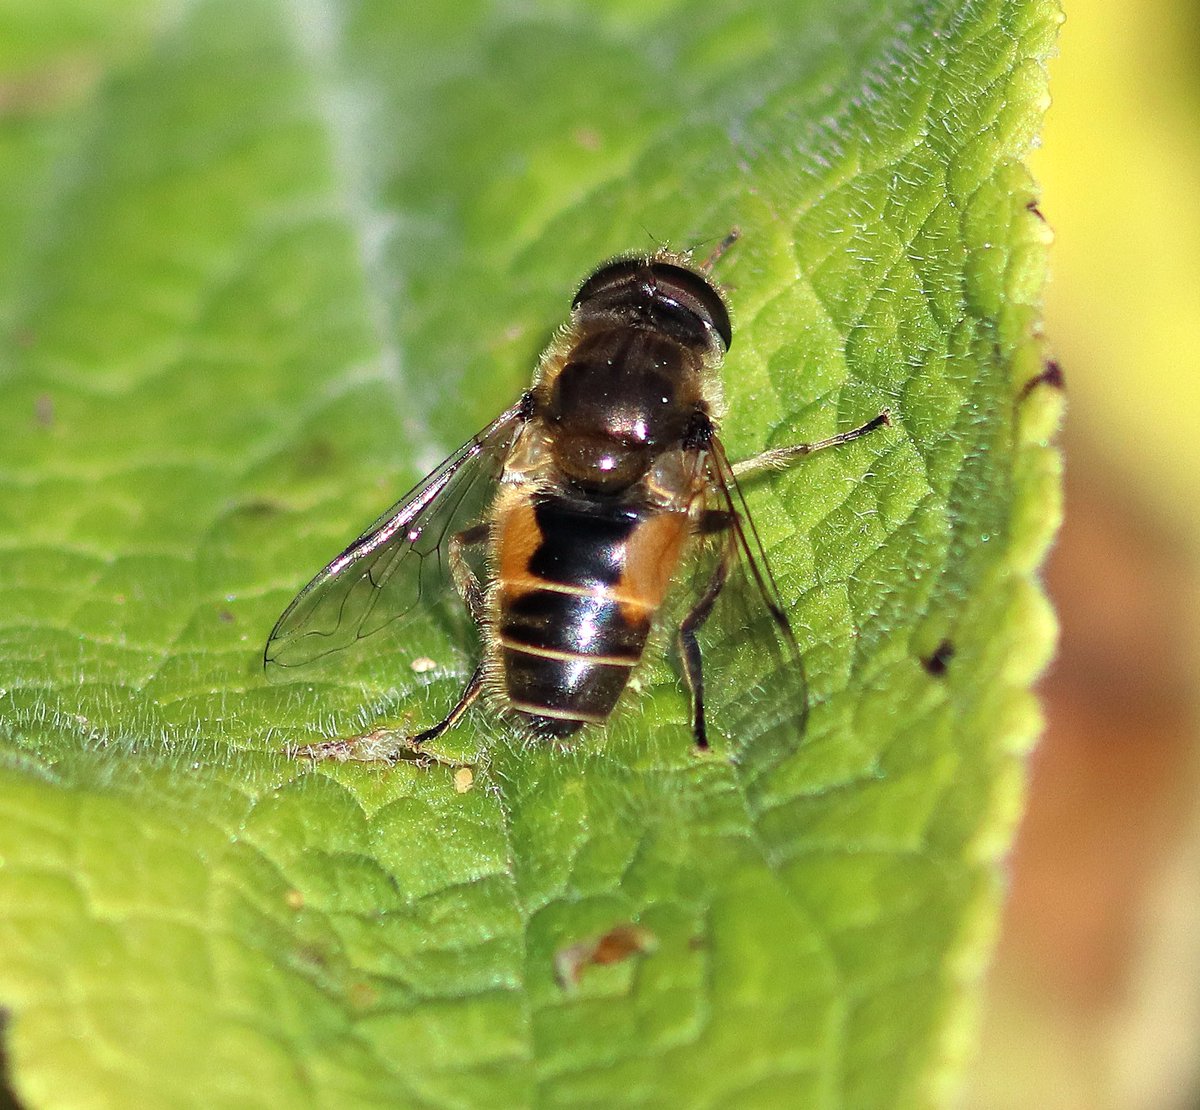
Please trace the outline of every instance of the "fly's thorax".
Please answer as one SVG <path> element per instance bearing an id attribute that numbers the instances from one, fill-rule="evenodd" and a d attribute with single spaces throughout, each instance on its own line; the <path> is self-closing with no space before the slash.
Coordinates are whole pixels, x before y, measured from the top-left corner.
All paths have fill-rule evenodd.
<path id="1" fill-rule="evenodd" d="M 719 416 L 719 383 L 716 372 L 731 341 L 730 316 L 720 291 L 701 268 L 694 267 L 687 257 L 663 251 L 651 256 L 620 258 L 600 266 L 582 285 L 573 301 L 571 318 L 544 355 L 535 380 L 533 395 L 537 414 L 546 431 L 557 475 L 574 489 L 595 496 L 619 496 L 645 478 L 660 454 L 683 443 L 697 416 Z"/>
<path id="2" fill-rule="evenodd" d="M 542 382 L 542 404 L 540 414 L 550 437 L 555 462 L 562 475 L 576 487 L 599 493 L 615 493 L 627 488 L 645 475 L 659 453 L 680 444 L 697 409 L 703 407 L 704 358 L 676 341 L 647 328 L 620 326 L 582 332 L 556 372 Z"/>

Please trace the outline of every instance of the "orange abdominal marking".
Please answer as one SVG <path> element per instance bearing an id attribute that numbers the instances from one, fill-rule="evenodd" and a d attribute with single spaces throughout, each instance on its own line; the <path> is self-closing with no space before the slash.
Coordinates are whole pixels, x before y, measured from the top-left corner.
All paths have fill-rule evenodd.
<path id="1" fill-rule="evenodd" d="M 661 605 L 673 579 L 689 535 L 688 520 L 684 513 L 663 513 L 641 521 L 627 544 L 626 559 L 618 586 L 612 595 L 621 605 L 626 619 L 635 619 L 633 614 L 624 612 L 627 606 L 636 609 L 656 611 Z"/>

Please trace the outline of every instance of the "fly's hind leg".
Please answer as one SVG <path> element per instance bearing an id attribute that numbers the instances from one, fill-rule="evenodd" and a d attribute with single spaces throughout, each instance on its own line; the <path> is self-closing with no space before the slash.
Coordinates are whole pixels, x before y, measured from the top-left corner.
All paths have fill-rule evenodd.
<path id="1" fill-rule="evenodd" d="M 414 748 L 436 738 L 456 724 L 479 696 L 483 686 L 484 668 L 481 662 L 476 668 L 458 701 L 443 720 L 413 737 L 410 745 Z"/>
<path id="2" fill-rule="evenodd" d="M 782 470 L 791 465 L 798 459 L 828 448 L 844 445 L 867 435 L 881 427 L 891 425 L 890 413 L 884 409 L 878 416 L 858 427 L 820 441 L 767 450 L 760 454 L 733 464 L 732 469 L 735 477 L 742 478 L 755 475 L 765 471 Z"/>
<path id="3" fill-rule="evenodd" d="M 485 523 L 479 523 L 457 533 L 449 540 L 448 554 L 451 577 L 458 592 L 477 626 L 481 626 L 486 617 L 486 605 L 484 592 L 464 553 L 467 548 L 478 546 L 489 538 L 489 526 Z M 481 662 L 476 668 L 458 701 L 444 719 L 437 724 L 417 734 L 410 743 L 414 748 L 436 738 L 456 724 L 480 695 L 484 680 L 484 666 Z"/>
<path id="4" fill-rule="evenodd" d="M 707 751 L 709 747 L 706 726 L 702 654 L 696 633 L 708 618 L 717 599 L 727 580 L 736 549 L 731 536 L 724 544 L 719 560 L 705 589 L 693 607 L 681 622 L 678 632 L 678 639 L 682 664 L 692 700 L 692 726 L 696 751 Z M 727 511 L 710 510 L 701 518 L 700 533 L 711 533 L 729 530 L 733 518 Z"/>

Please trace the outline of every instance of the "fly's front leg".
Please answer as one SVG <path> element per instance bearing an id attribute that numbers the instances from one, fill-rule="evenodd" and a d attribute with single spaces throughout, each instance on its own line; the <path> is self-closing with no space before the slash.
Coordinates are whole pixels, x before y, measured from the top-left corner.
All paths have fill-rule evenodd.
<path id="1" fill-rule="evenodd" d="M 791 465 L 798 459 L 828 448 L 844 445 L 867 435 L 881 427 L 889 426 L 891 422 L 889 412 L 885 410 L 876 417 L 855 429 L 816 442 L 772 449 L 732 465 L 733 474 L 738 478 L 748 477 L 769 470 L 782 470 Z"/>
<path id="2" fill-rule="evenodd" d="M 479 523 L 452 536 L 448 546 L 448 554 L 451 577 L 456 589 L 476 624 L 481 625 L 486 615 L 486 603 L 483 589 L 465 557 L 465 549 L 485 543 L 489 536 L 489 526 L 485 523 Z M 436 738 L 456 724 L 479 696 L 483 686 L 484 668 L 481 662 L 476 668 L 458 701 L 441 722 L 419 733 L 412 739 L 411 746 L 416 747 Z"/>
<path id="3" fill-rule="evenodd" d="M 708 510 L 701 516 L 699 534 L 729 533 L 729 538 L 725 541 L 719 561 L 703 593 L 681 623 L 678 632 L 680 655 L 692 700 L 692 724 L 695 747 L 699 751 L 707 751 L 709 747 L 706 727 L 702 655 L 696 633 L 708 618 L 717 599 L 726 582 L 736 551 L 730 528 L 733 522 L 732 514 L 723 510 Z"/>
<path id="4" fill-rule="evenodd" d="M 721 258 L 740 238 L 741 233 L 739 228 L 733 227 L 720 242 L 718 242 L 711 252 L 699 266 L 700 271 L 705 275 L 709 275 L 717 263 Z"/>

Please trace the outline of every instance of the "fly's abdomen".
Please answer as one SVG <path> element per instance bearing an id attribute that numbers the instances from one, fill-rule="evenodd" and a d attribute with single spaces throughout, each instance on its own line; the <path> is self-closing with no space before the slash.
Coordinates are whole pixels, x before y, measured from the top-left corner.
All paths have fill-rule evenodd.
<path id="1" fill-rule="evenodd" d="M 688 528 L 683 514 L 607 505 L 548 493 L 513 499 L 498 515 L 498 576 L 497 649 L 505 691 L 511 705 L 539 734 L 568 736 L 588 722 L 603 722 L 614 708 L 644 650 L 654 618 L 680 556 Z"/>
<path id="2" fill-rule="evenodd" d="M 604 721 L 616 704 L 642 654 L 650 625 L 650 614 L 643 611 L 630 621 L 617 603 L 602 596 L 577 595 L 539 587 L 517 588 L 502 603 L 499 645 L 507 693 L 514 709 L 533 718 L 536 730 L 552 735 L 570 735 L 585 723 Z"/>

